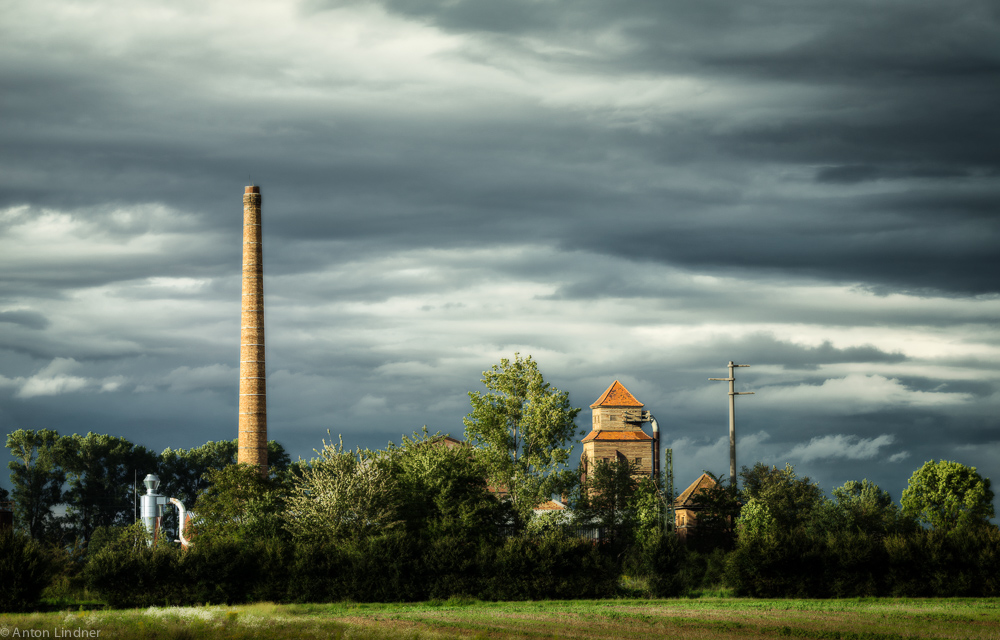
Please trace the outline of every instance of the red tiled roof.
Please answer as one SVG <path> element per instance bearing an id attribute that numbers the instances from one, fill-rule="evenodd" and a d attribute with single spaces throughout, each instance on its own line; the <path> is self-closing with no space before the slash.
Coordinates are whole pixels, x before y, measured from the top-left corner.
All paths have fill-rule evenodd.
<path id="1" fill-rule="evenodd" d="M 649 441 L 653 439 L 643 431 L 616 431 L 594 430 L 581 441 L 585 443 L 595 440 L 610 441 Z"/>
<path id="2" fill-rule="evenodd" d="M 438 436 L 432 440 L 433 444 L 442 445 L 451 448 L 462 446 L 464 446 L 468 443 L 460 439 L 452 437 L 448 434 L 443 436 Z"/>
<path id="3" fill-rule="evenodd" d="M 692 498 L 696 492 L 700 492 L 710 488 L 715 487 L 717 483 L 707 474 L 704 473 L 679 495 L 675 502 L 675 507 L 689 507 Z"/>
<path id="4" fill-rule="evenodd" d="M 616 379 L 603 394 L 589 407 L 593 409 L 601 406 L 610 407 L 644 407 L 643 403 L 640 402 Z"/>
<path id="5" fill-rule="evenodd" d="M 551 510 L 564 510 L 567 508 L 562 504 L 553 500 L 549 500 L 542 503 L 535 507 L 534 511 Z"/>

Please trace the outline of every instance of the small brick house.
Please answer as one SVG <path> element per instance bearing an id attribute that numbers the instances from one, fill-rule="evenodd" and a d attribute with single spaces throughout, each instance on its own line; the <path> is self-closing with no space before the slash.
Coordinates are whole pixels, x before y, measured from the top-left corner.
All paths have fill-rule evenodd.
<path id="1" fill-rule="evenodd" d="M 694 503 L 693 499 L 699 493 L 715 487 L 717 483 L 708 474 L 704 473 L 684 490 L 675 501 L 675 524 L 678 538 L 683 541 L 697 529 L 697 520 L 699 508 Z"/>

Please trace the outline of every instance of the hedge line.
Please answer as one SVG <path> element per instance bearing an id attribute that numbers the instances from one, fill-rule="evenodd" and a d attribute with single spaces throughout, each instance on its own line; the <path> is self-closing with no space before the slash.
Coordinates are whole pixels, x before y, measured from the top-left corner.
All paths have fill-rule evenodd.
<path id="1" fill-rule="evenodd" d="M 275 539 L 248 543 L 222 542 L 209 545 L 193 545 L 187 552 L 168 547 L 154 548 L 108 545 L 90 559 L 84 573 L 87 584 L 115 608 L 171 604 L 236 603 L 265 600 L 277 602 L 380 601 L 417 601 L 461 595 L 487 600 L 600 598 L 615 595 L 619 571 L 613 555 L 588 542 L 565 537 L 511 538 L 501 542 L 470 542 L 449 537 L 429 542 L 398 533 L 325 545 L 296 545 Z"/>
<path id="2" fill-rule="evenodd" d="M 890 597 L 1000 597 L 1000 528 L 986 527 L 948 531 L 921 530 L 912 534 L 881 537 L 859 532 L 816 537 L 793 532 L 760 540 L 755 544 L 742 543 L 726 560 L 725 582 L 739 595 L 754 597 L 805 597 L 810 598 L 883 596 Z"/>

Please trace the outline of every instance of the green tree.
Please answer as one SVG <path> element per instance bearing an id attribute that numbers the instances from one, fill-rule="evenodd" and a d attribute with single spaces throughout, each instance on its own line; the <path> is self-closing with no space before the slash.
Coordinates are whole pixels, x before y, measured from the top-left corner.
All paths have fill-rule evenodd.
<path id="1" fill-rule="evenodd" d="M 18 429 L 7 436 L 6 445 L 15 461 L 8 463 L 13 490 L 11 497 L 14 504 L 15 522 L 36 541 L 56 532 L 58 524 L 52 510 L 62 500 L 62 487 L 65 476 L 59 464 L 59 450 L 60 436 L 56 431 L 47 429 L 35 430 Z"/>
<path id="2" fill-rule="evenodd" d="M 345 450 L 342 437 L 337 445 L 324 441 L 324 447 L 310 464 L 301 468 L 300 475 L 292 479 L 287 504 L 286 527 L 295 539 L 305 541 L 329 541 L 384 532 L 400 526 L 402 522 L 398 512 L 398 491 L 390 462 L 385 456 L 367 449 Z"/>
<path id="3" fill-rule="evenodd" d="M 716 483 L 714 486 L 697 491 L 690 500 L 697 511 L 697 524 L 689 543 L 695 550 L 706 551 L 718 548 L 729 550 L 735 545 L 735 531 L 734 526 L 740 514 L 740 497 L 735 485 L 726 478 L 706 471 L 705 473 Z"/>
<path id="4" fill-rule="evenodd" d="M 569 407 L 568 393 L 560 391 L 544 381 L 535 361 L 515 353 L 514 361 L 504 359 L 482 375 L 487 392 L 469 391 L 472 410 L 464 420 L 466 439 L 477 448 L 476 454 L 485 464 L 489 473 L 489 480 L 497 489 L 504 491 L 522 522 L 526 522 L 534 508 L 569 480 L 568 462 L 577 430 L 574 420 L 581 409 Z"/>
<path id="5" fill-rule="evenodd" d="M 621 458 L 613 461 L 599 460 L 588 470 L 586 481 L 580 484 L 578 496 L 573 509 L 578 526 L 595 527 L 601 530 L 601 537 L 614 542 L 629 543 L 632 539 L 638 523 L 637 507 L 635 499 L 639 482 L 635 476 L 636 467 L 626 459 Z"/>
<path id="6" fill-rule="evenodd" d="M 935 529 L 949 530 L 965 526 L 986 524 L 995 514 L 992 502 L 994 497 L 989 478 L 982 477 L 974 467 L 969 467 L 956 462 L 930 460 L 913 473 L 902 495 L 901 505 L 904 513 Z"/>
<path id="7" fill-rule="evenodd" d="M 137 470 L 156 468 L 157 456 L 144 447 L 136 445 L 124 438 L 91 432 L 84 436 L 76 434 L 61 438 L 60 456 L 68 487 L 63 497 L 67 510 L 65 519 L 70 535 L 87 540 L 96 527 L 130 524 L 135 521 L 133 484 Z"/>
<path id="8" fill-rule="evenodd" d="M 62 552 L 31 538 L 24 533 L 19 531 L 0 529 L 0 612 L 23 610 L 37 606 L 43 591 L 49 584 L 59 564 L 59 556 Z M 4 636 L 7 636 L 8 628 L 3 626 Z"/>
<path id="9" fill-rule="evenodd" d="M 226 540 L 243 541 L 281 537 L 284 531 L 286 487 L 281 481 L 270 477 L 261 477 L 258 468 L 254 465 L 244 463 L 230 465 L 221 469 L 211 469 L 205 474 L 208 486 L 197 498 L 194 507 L 197 517 L 194 528 L 193 544 L 203 544 Z"/>
<path id="10" fill-rule="evenodd" d="M 849 481 L 842 486 L 832 490 L 834 507 L 840 530 L 861 532 L 879 537 L 894 533 L 901 533 L 908 529 L 908 522 L 892 499 L 890 494 L 866 479 L 861 481 Z"/>
<path id="11" fill-rule="evenodd" d="M 747 504 L 751 499 L 765 506 L 769 516 L 778 528 L 789 530 L 805 523 L 815 508 L 826 500 L 819 486 L 808 477 L 798 478 L 792 465 L 786 463 L 784 469 L 779 469 L 775 466 L 769 467 L 759 462 L 749 469 L 744 466 L 739 474 L 743 480 L 742 501 Z"/>
<path id="12" fill-rule="evenodd" d="M 423 433 L 414 433 L 413 437 L 403 436 L 401 446 L 390 445 L 386 452 L 395 478 L 394 487 L 399 516 L 411 533 L 422 533 L 434 538 L 445 536 L 457 536 L 466 539 L 498 536 L 510 517 L 509 504 L 500 502 L 488 489 L 486 467 L 469 446 L 451 447 L 444 444 L 440 434 L 429 435 L 425 427 Z"/>
<path id="13" fill-rule="evenodd" d="M 167 448 L 160 454 L 158 464 L 161 483 L 160 493 L 169 497 L 175 497 L 190 508 L 200 494 L 208 488 L 209 484 L 206 474 L 210 469 L 221 469 L 237 463 L 238 439 L 218 441 L 210 441 L 200 446 L 185 450 Z M 274 478 L 286 473 L 290 465 L 289 455 L 278 442 L 271 439 L 268 443 L 268 459 L 269 475 Z"/>
<path id="14" fill-rule="evenodd" d="M 776 533 L 775 521 L 766 503 L 750 498 L 742 507 L 737 527 L 739 532 L 739 540 L 741 545 L 758 544 L 764 539 Z"/>

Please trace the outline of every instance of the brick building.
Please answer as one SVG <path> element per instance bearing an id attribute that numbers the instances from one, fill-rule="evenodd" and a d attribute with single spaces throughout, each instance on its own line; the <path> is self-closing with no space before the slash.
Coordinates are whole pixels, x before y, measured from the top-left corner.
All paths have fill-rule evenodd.
<path id="1" fill-rule="evenodd" d="M 627 461 L 634 465 L 638 475 L 652 475 L 654 471 L 654 439 L 643 431 L 642 423 L 651 420 L 650 412 L 643 410 L 644 406 L 617 379 L 590 407 L 592 411 L 592 431 L 582 440 L 583 448 L 580 465 L 581 479 L 585 481 L 588 470 L 599 461 Z"/>
<path id="2" fill-rule="evenodd" d="M 677 535 L 683 542 L 689 535 L 693 534 L 697 526 L 699 507 L 694 504 L 694 497 L 699 493 L 715 487 L 717 483 L 708 474 L 704 473 L 684 490 L 675 501 L 675 522 Z"/>

